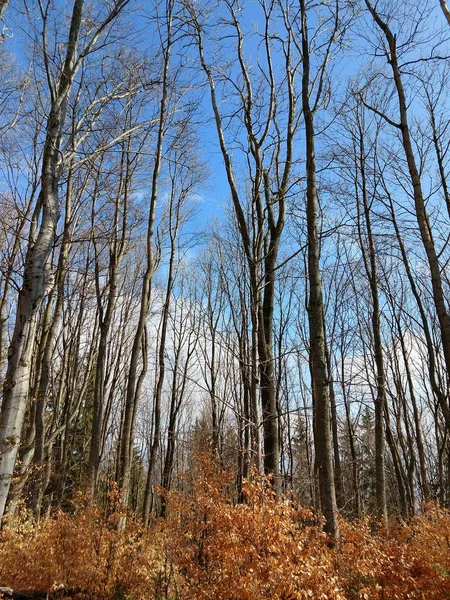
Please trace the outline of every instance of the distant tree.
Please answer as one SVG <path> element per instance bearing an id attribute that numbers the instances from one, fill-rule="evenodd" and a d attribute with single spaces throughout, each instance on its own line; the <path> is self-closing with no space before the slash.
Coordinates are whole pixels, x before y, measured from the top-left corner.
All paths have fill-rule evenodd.
<path id="1" fill-rule="evenodd" d="M 290 31 L 285 27 L 275 4 L 257 3 L 263 20 L 262 33 L 259 43 L 261 56 L 255 71 L 246 56 L 244 26 L 242 20 L 242 8 L 237 1 L 223 2 L 224 14 L 220 21 L 223 30 L 218 34 L 233 40 L 233 72 L 224 77 L 224 70 L 210 55 L 205 32 L 209 25 L 206 8 L 188 2 L 186 19 L 191 27 L 190 31 L 198 47 L 200 63 L 206 77 L 217 136 L 224 164 L 235 216 L 249 274 L 251 323 L 255 338 L 263 425 L 264 471 L 273 475 L 275 487 L 279 489 L 279 430 L 276 398 L 273 342 L 274 298 L 278 256 L 285 222 L 287 196 L 289 192 L 293 167 L 293 144 L 298 125 L 298 112 L 296 104 L 295 78 L 298 68 L 293 56 L 293 46 Z M 277 33 L 282 67 L 279 75 L 274 68 L 274 26 L 281 27 L 284 36 Z M 232 122 L 244 125 L 235 138 L 227 137 L 230 114 Z M 232 102 L 236 104 L 229 115 L 221 104 L 221 99 L 232 93 Z M 235 174 L 244 167 L 248 184 L 247 189 L 242 188 Z M 239 146 L 241 163 L 231 150 L 235 143 Z M 230 62 L 230 49 L 228 40 L 228 54 L 220 59 L 226 62 Z"/>

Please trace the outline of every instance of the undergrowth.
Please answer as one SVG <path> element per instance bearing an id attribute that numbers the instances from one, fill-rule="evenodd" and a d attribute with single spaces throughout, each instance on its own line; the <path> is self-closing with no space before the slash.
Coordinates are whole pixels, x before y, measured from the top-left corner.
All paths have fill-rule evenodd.
<path id="1" fill-rule="evenodd" d="M 234 504 L 230 492 L 230 476 L 210 460 L 201 458 L 185 487 L 190 492 L 172 492 L 167 495 L 167 518 L 156 520 L 147 528 L 129 518 L 125 530 L 119 532 L 118 524 L 122 516 L 117 494 L 113 492 L 107 509 L 100 509 L 81 495 L 75 499 L 72 512 L 56 512 L 36 526 L 26 517 L 18 517 L 4 528 L 0 535 L 0 585 L 26 592 L 43 592 L 97 600 L 282 600 L 319 599 L 348 600 L 377 599 L 413 599 L 442 600 L 450 597 L 450 513 L 435 505 L 424 506 L 422 514 L 405 523 L 392 523 L 388 530 L 373 534 L 368 519 L 352 522 L 341 521 L 341 537 L 337 546 L 331 548 L 319 518 L 313 512 L 285 499 L 276 499 L 268 483 L 255 478 L 245 484 L 245 503 Z"/>

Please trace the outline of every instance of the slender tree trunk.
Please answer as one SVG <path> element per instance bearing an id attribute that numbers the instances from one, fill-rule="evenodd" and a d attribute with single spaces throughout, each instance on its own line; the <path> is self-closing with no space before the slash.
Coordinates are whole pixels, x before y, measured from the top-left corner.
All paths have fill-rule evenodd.
<path id="1" fill-rule="evenodd" d="M 130 164 L 130 156 L 131 136 L 123 142 L 121 155 L 118 187 L 115 200 L 113 224 L 113 237 L 110 247 L 109 258 L 106 308 L 103 310 L 102 299 L 102 293 L 100 289 L 100 274 L 98 270 L 97 255 L 95 263 L 96 279 L 97 305 L 100 334 L 98 348 L 94 383 L 92 427 L 88 463 L 88 478 L 92 496 L 95 497 L 102 450 L 102 435 L 105 407 L 105 380 L 108 342 L 118 295 L 118 279 L 120 262 L 124 254 L 126 245 L 128 201 L 132 174 Z M 94 239 L 94 247 L 97 254 L 96 244 Z M 96 180 L 95 191 L 98 188 Z M 98 172 L 97 179 L 101 175 Z"/>
<path id="2" fill-rule="evenodd" d="M 194 354 L 198 338 L 198 331 L 195 331 L 190 320 L 190 316 L 188 311 L 185 319 L 181 318 L 178 340 L 175 351 L 171 387 L 171 401 L 169 414 L 168 435 L 168 439 L 162 472 L 162 486 L 164 490 L 169 491 L 171 484 L 171 480 L 174 463 L 178 417 L 185 396 L 188 379 L 188 372 L 191 360 Z M 166 514 L 166 505 L 164 493 L 160 497 L 161 504 L 160 509 L 160 515 L 164 517 Z M 190 328 L 189 334 L 185 337 L 182 330 L 183 327 Z M 186 354 L 184 358 L 184 364 L 181 363 L 184 348 L 186 350 Z"/>
<path id="3" fill-rule="evenodd" d="M 341 386 L 345 409 L 351 459 L 352 459 L 352 476 L 353 498 L 353 507 L 354 515 L 360 518 L 362 514 L 362 507 L 359 482 L 359 468 L 355 440 L 355 434 L 352 420 L 345 379 L 345 356 L 342 352 L 341 365 Z"/>
<path id="4" fill-rule="evenodd" d="M 227 145 L 213 71 L 206 60 L 203 42 L 203 32 L 194 7 L 190 7 L 190 16 L 194 26 L 201 64 L 208 81 L 211 101 L 221 153 L 223 158 L 237 224 L 246 257 L 250 281 L 250 296 L 253 351 L 258 370 L 253 376 L 259 376 L 259 389 L 261 401 L 263 423 L 264 471 L 273 476 L 275 489 L 279 489 L 279 427 L 275 383 L 273 348 L 273 315 L 275 274 L 279 246 L 285 219 L 285 200 L 291 172 L 293 139 L 295 130 L 295 118 L 294 67 L 288 50 L 286 54 L 286 92 L 289 106 L 287 114 L 286 134 L 283 139 L 279 138 L 279 152 L 284 153 L 283 168 L 278 163 L 272 176 L 264 162 L 264 145 L 272 126 L 278 131 L 275 113 L 275 83 L 272 67 L 269 33 L 270 10 L 265 11 L 265 31 L 264 40 L 268 71 L 267 79 L 269 83 L 267 116 L 263 117 L 263 123 L 258 122 L 260 111 L 255 109 L 250 72 L 245 62 L 243 51 L 243 35 L 234 3 L 226 2 L 230 20 L 236 36 L 236 56 L 242 78 L 243 91 L 240 97 L 240 110 L 247 134 L 248 144 L 246 149 L 251 185 L 251 216 L 248 220 L 235 179 L 230 149 Z M 279 182 L 277 191 L 273 191 L 273 180 Z"/>
<path id="5" fill-rule="evenodd" d="M 79 53 L 78 46 L 82 22 L 84 0 L 74 0 L 72 10 L 68 40 L 63 64 L 50 70 L 46 47 L 43 49 L 50 99 L 50 107 L 46 124 L 45 140 L 43 145 L 40 190 L 31 224 L 23 273 L 23 279 L 15 315 L 15 324 L 8 355 L 8 366 L 3 388 L 3 401 L 0 417 L 0 520 L 3 515 L 16 459 L 30 388 L 31 361 L 36 332 L 36 315 L 42 300 L 53 286 L 51 281 L 49 259 L 55 240 L 60 211 L 58 191 L 62 167 L 61 152 L 62 139 L 70 95 L 75 77 L 85 57 L 92 52 L 101 35 L 130 0 L 117 0 L 105 18 L 93 33 Z M 48 18 L 47 12 L 41 11 L 44 27 Z M 53 79 L 52 70 L 58 74 L 55 82 Z"/>
<path id="6" fill-rule="evenodd" d="M 373 235 L 367 185 L 366 162 L 366 155 L 363 126 L 357 113 L 357 130 L 356 150 L 357 170 L 360 174 L 360 184 L 356 183 L 356 189 L 358 220 L 358 234 L 366 273 L 370 287 L 372 303 L 372 329 L 376 370 L 376 397 L 374 401 L 375 405 L 375 458 L 376 480 L 376 501 L 378 518 L 387 525 L 388 516 L 386 498 L 385 455 L 385 426 L 384 422 L 387 403 L 386 392 L 386 379 L 381 332 L 379 289 L 375 244 Z M 365 231 L 367 238 L 367 250 L 363 237 L 361 225 L 360 204 L 361 200 L 365 226 Z"/>
<path id="7" fill-rule="evenodd" d="M 169 66 L 172 41 L 172 0 L 168 6 L 168 11 L 165 16 L 167 28 L 166 32 L 167 36 L 166 45 L 163 52 L 163 64 L 161 97 L 158 120 L 158 128 L 152 179 L 147 231 L 146 268 L 143 276 L 140 306 L 138 321 L 132 347 L 127 382 L 126 397 L 121 435 L 119 469 L 119 485 L 121 489 L 123 506 L 127 506 L 128 501 L 131 469 L 131 452 L 132 448 L 137 405 L 144 374 L 147 368 L 146 329 L 146 323 L 150 308 L 152 282 L 156 265 L 156 261 L 153 237 L 154 233 L 159 180 L 162 160 L 164 138 L 166 133 L 169 92 Z M 138 376 L 138 369 L 141 352 L 144 360 L 140 376 Z M 120 527 L 125 527 L 125 519 L 121 519 Z"/>
<path id="8" fill-rule="evenodd" d="M 4 13 L 9 4 L 9 0 L 0 0 L 0 19 L 2 19 Z M 4 41 L 2 40 L 0 39 L 0 41 Z"/>
<path id="9" fill-rule="evenodd" d="M 266 259 L 264 294 L 263 302 L 259 312 L 258 326 L 258 351 L 260 371 L 260 389 L 262 409 L 264 440 L 264 463 L 265 473 L 273 476 L 276 491 L 280 492 L 280 455 L 278 420 L 278 414 L 276 398 L 274 365 L 273 348 L 273 326 L 274 292 L 275 279 L 274 274 L 275 262 L 278 249 L 278 243 L 276 246 L 269 249 L 269 255 Z"/>
<path id="10" fill-rule="evenodd" d="M 163 306 L 161 328 L 158 351 L 158 370 L 156 378 L 156 386 L 154 395 L 153 416 L 153 438 L 150 449 L 144 498 L 142 517 L 146 524 L 150 514 L 151 494 L 157 454 L 161 441 L 161 406 L 162 394 L 165 377 L 166 343 L 170 306 L 174 281 L 174 266 L 176 247 L 176 242 L 179 222 L 177 222 L 175 227 L 172 231 L 172 223 L 170 223 L 170 232 L 171 246 L 165 298 Z M 173 208 L 171 202 L 170 210 L 171 214 Z M 174 432 L 168 434 L 174 436 Z"/>
<path id="11" fill-rule="evenodd" d="M 57 89 L 53 91 L 52 104 L 47 122 L 46 138 L 43 151 L 41 185 L 41 189 L 34 216 L 24 268 L 22 286 L 20 290 L 14 330 L 8 354 L 8 366 L 3 388 L 3 400 L 0 417 L 0 518 L 2 520 L 22 432 L 23 421 L 28 399 L 30 380 L 30 364 L 36 329 L 36 313 L 46 292 L 45 288 L 48 283 L 48 258 L 54 243 L 59 214 L 58 187 L 59 183 L 58 166 L 62 133 L 67 111 L 68 100 L 76 70 L 76 58 L 84 0 L 74 0 L 70 30 L 66 56 Z"/>
<path id="12" fill-rule="evenodd" d="M 67 184 L 65 208 L 65 219 L 60 252 L 56 274 L 55 287 L 49 298 L 49 307 L 54 291 L 56 291 L 56 300 L 51 324 L 43 340 L 43 346 L 40 358 L 41 364 L 37 388 L 35 419 L 35 438 L 33 464 L 36 470 L 33 480 L 31 495 L 31 505 L 36 519 L 39 520 L 41 502 L 45 484 L 43 471 L 44 465 L 45 431 L 45 404 L 47 400 L 52 354 L 57 333 L 62 317 L 64 297 L 64 286 L 66 275 L 66 265 L 70 249 L 70 234 L 69 229 L 71 222 L 72 184 L 73 171 L 70 167 Z"/>
<path id="13" fill-rule="evenodd" d="M 437 126 L 433 104 L 427 93 L 427 97 L 429 105 L 428 109 L 430 117 L 430 122 L 432 133 L 432 137 L 438 166 L 442 189 L 444 196 L 445 203 L 447 208 L 447 213 L 450 218 L 450 192 L 445 171 L 445 164 L 444 155 Z M 450 19 L 450 11 L 449 13 L 449 21 Z"/>
<path id="14" fill-rule="evenodd" d="M 408 506 L 405 485 L 406 478 L 404 472 L 401 462 L 398 450 L 397 441 L 391 428 L 389 411 L 386 405 L 385 413 L 386 421 L 385 432 L 386 430 L 386 437 L 392 458 L 396 477 L 400 503 L 401 513 L 404 518 L 407 518 L 408 514 Z"/>
<path id="15" fill-rule="evenodd" d="M 316 455 L 316 463 L 318 468 L 320 503 L 326 521 L 325 530 L 336 540 L 339 536 L 339 529 L 337 517 L 337 508 L 333 466 L 333 457 L 331 436 L 329 390 L 326 357 L 324 322 L 323 318 L 324 310 L 321 273 L 320 268 L 320 247 L 318 231 L 318 214 L 319 208 L 317 191 L 315 145 L 314 115 L 310 105 L 310 61 L 306 1 L 300 0 L 302 24 L 302 63 L 303 67 L 302 86 L 302 105 L 305 124 L 306 150 L 306 169 L 307 181 L 306 198 L 309 296 L 308 307 L 311 373 L 314 399 L 314 432 Z"/>
<path id="16" fill-rule="evenodd" d="M 447 310 L 439 261 L 435 247 L 428 215 L 426 209 L 421 180 L 417 167 L 412 144 L 408 120 L 408 105 L 402 81 L 401 70 L 398 62 L 396 37 L 392 32 L 387 23 L 382 20 L 379 14 L 369 0 L 365 0 L 366 5 L 379 29 L 383 32 L 389 47 L 389 61 L 392 71 L 397 94 L 400 118 L 400 122 L 397 126 L 400 131 L 411 183 L 412 184 L 416 216 L 423 246 L 426 254 L 431 275 L 431 280 L 435 310 L 439 321 L 443 352 L 448 376 L 450 373 L 450 316 Z M 448 399 L 446 409 L 448 412 Z"/>
<path id="17" fill-rule="evenodd" d="M 6 357 L 6 326 L 7 320 L 6 311 L 17 257 L 20 250 L 24 227 L 28 221 L 32 200 L 30 200 L 25 210 L 25 213 L 18 223 L 14 235 L 14 242 L 10 252 L 7 258 L 7 265 L 6 269 L 3 273 L 3 288 L 2 295 L 0 299 L 0 372 L 3 373 L 4 362 Z"/>
<path id="18" fill-rule="evenodd" d="M 450 25 L 450 10 L 445 0 L 439 0 L 442 11 L 449 25 Z M 0 14 L 1 16 L 1 12 Z"/>
<path id="19" fill-rule="evenodd" d="M 398 317 L 396 317 L 398 336 L 400 341 L 404 365 L 405 365 L 406 376 L 413 413 L 417 450 L 419 461 L 420 474 L 423 498 L 427 502 L 430 498 L 430 491 L 428 481 L 424 448 L 423 435 L 422 431 L 421 418 L 418 407 L 413 379 L 411 371 L 409 358 L 407 353 L 405 339 L 400 321 Z"/>
<path id="20" fill-rule="evenodd" d="M 395 215 L 394 204 L 391 196 L 386 189 L 388 194 L 391 217 L 405 270 L 410 286 L 418 308 L 425 337 L 428 355 L 427 366 L 431 388 L 441 408 L 447 426 L 450 430 L 450 409 L 444 392 L 438 380 L 437 373 L 437 363 L 432 334 L 423 303 L 415 278 L 410 266 L 406 250 Z"/>
<path id="21" fill-rule="evenodd" d="M 342 482 L 342 473 L 340 455 L 338 432 L 337 412 L 336 401 L 333 377 L 330 353 L 326 339 L 325 317 L 324 319 L 325 343 L 325 353 L 327 368 L 329 387 L 330 409 L 333 450 L 334 466 L 334 471 L 337 505 L 340 511 L 343 507 L 345 501 Z"/>

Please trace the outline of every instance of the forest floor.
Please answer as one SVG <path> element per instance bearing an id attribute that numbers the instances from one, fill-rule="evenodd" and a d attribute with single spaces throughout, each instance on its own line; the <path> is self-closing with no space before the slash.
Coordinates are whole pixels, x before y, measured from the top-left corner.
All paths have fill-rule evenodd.
<path id="1" fill-rule="evenodd" d="M 153 519 L 148 527 L 128 516 L 124 530 L 119 526 L 125 514 L 119 508 L 117 492 L 113 490 L 102 507 L 92 504 L 86 495 L 78 494 L 66 512 L 58 510 L 36 524 L 24 513 L 14 518 L 0 533 L 0 585 L 12 589 L 4 595 L 15 599 L 72 597 L 81 600 L 281 600 L 319 599 L 323 600 L 402 599 L 442 600 L 450 597 L 450 512 L 433 504 L 425 505 L 419 514 L 408 521 L 392 521 L 388 528 L 375 528 L 368 518 L 340 521 L 340 540 L 334 546 L 323 532 L 321 520 L 311 511 L 287 499 L 276 499 L 269 486 L 255 481 L 245 483 L 245 502 L 238 504 L 231 501 L 230 482 L 223 473 L 206 462 L 200 462 L 184 492 L 174 491 L 167 495 L 167 517 Z"/>

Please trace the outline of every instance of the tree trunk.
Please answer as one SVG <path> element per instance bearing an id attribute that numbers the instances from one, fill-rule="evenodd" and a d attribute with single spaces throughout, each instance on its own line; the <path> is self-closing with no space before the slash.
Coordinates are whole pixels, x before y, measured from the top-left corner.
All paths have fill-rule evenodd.
<path id="1" fill-rule="evenodd" d="M 302 23 L 301 33 L 302 39 L 302 64 L 303 68 L 302 85 L 302 105 L 305 124 L 306 150 L 306 169 L 307 181 L 306 198 L 309 296 L 308 305 L 310 357 L 314 404 L 314 431 L 316 458 L 319 480 L 319 488 L 321 508 L 326 520 L 325 529 L 335 540 L 339 537 L 339 529 L 337 517 L 337 508 L 333 466 L 333 457 L 331 436 L 329 390 L 326 357 L 324 322 L 324 310 L 321 273 L 320 268 L 320 247 L 318 231 L 318 214 L 319 208 L 317 191 L 315 145 L 314 115 L 310 105 L 310 53 L 308 37 L 307 10 L 305 0 L 300 0 Z"/>
<path id="2" fill-rule="evenodd" d="M 163 150 L 163 144 L 167 125 L 166 121 L 167 115 L 169 92 L 169 66 L 172 41 L 172 0 L 168 4 L 168 11 L 166 15 L 167 35 L 166 45 L 163 52 L 162 81 L 161 98 L 158 119 L 158 128 L 152 177 L 151 192 L 147 229 L 146 267 L 142 281 L 141 297 L 138 321 L 132 347 L 127 382 L 126 397 L 121 435 L 119 467 L 119 485 L 121 489 L 123 507 L 127 507 L 128 501 L 131 468 L 131 454 L 133 443 L 135 416 L 143 377 L 147 369 L 146 328 L 146 323 L 150 308 L 152 282 L 156 265 L 156 261 L 153 237 L 154 233 L 158 195 L 158 189 Z M 140 376 L 138 376 L 138 364 L 142 352 L 143 362 Z M 120 524 L 121 528 L 125 526 L 125 517 Z"/>
<path id="3" fill-rule="evenodd" d="M 84 0 L 74 0 L 70 31 L 65 61 L 56 92 L 54 90 L 47 126 L 42 163 L 41 189 L 34 215 L 23 273 L 23 283 L 20 290 L 14 330 L 8 354 L 8 366 L 3 388 L 3 400 L 0 417 L 0 521 L 3 516 L 22 432 L 23 421 L 28 399 L 30 380 L 30 364 L 36 329 L 36 313 L 46 292 L 45 288 L 48 283 L 48 258 L 54 243 L 59 215 L 58 187 L 59 183 L 58 166 L 62 133 L 67 110 L 68 100 L 76 69 L 76 57 L 81 24 Z"/>
<path id="4" fill-rule="evenodd" d="M 337 411 L 333 377 L 330 352 L 326 338 L 325 316 L 324 319 L 325 353 L 327 368 L 329 387 L 330 411 L 333 449 L 334 467 L 334 472 L 337 504 L 339 511 L 343 508 L 345 501 L 342 482 L 342 473 L 340 455 L 338 432 Z"/>
<path id="5" fill-rule="evenodd" d="M 449 25 L 450 25 L 450 10 L 445 0 L 439 0 L 442 11 Z M 0 15 L 1 17 L 1 12 Z"/>
<path id="6" fill-rule="evenodd" d="M 408 106 L 402 80 L 400 67 L 398 62 L 396 37 L 392 32 L 389 26 L 381 18 L 369 0 L 365 0 L 368 9 L 377 25 L 385 36 L 389 49 L 389 63 L 392 70 L 398 101 L 400 117 L 400 122 L 397 126 L 400 131 L 411 183 L 412 184 L 416 216 L 423 246 L 426 254 L 431 275 L 431 280 L 434 304 L 440 327 L 441 338 L 447 373 L 450 374 L 450 316 L 447 310 L 439 261 L 435 247 L 422 189 L 422 185 L 413 150 L 408 121 Z M 444 412 L 449 412 L 447 399 Z"/>
<path id="7" fill-rule="evenodd" d="M 358 234 L 364 265 L 370 288 L 372 303 L 372 329 L 376 370 L 376 397 L 374 401 L 375 407 L 375 459 L 376 481 L 376 501 L 378 518 L 386 525 L 388 518 L 386 498 L 385 461 L 385 431 L 384 422 L 385 408 L 387 404 L 386 393 L 386 379 L 381 332 L 379 291 L 375 244 L 373 235 L 368 194 L 365 159 L 366 155 L 364 137 L 365 133 L 358 112 L 357 114 L 357 139 L 355 140 L 357 157 L 355 156 L 357 173 L 360 172 L 360 183 L 356 182 L 356 191 L 358 222 Z M 361 224 L 360 204 L 361 200 L 363 212 L 368 249 L 364 242 Z"/>

